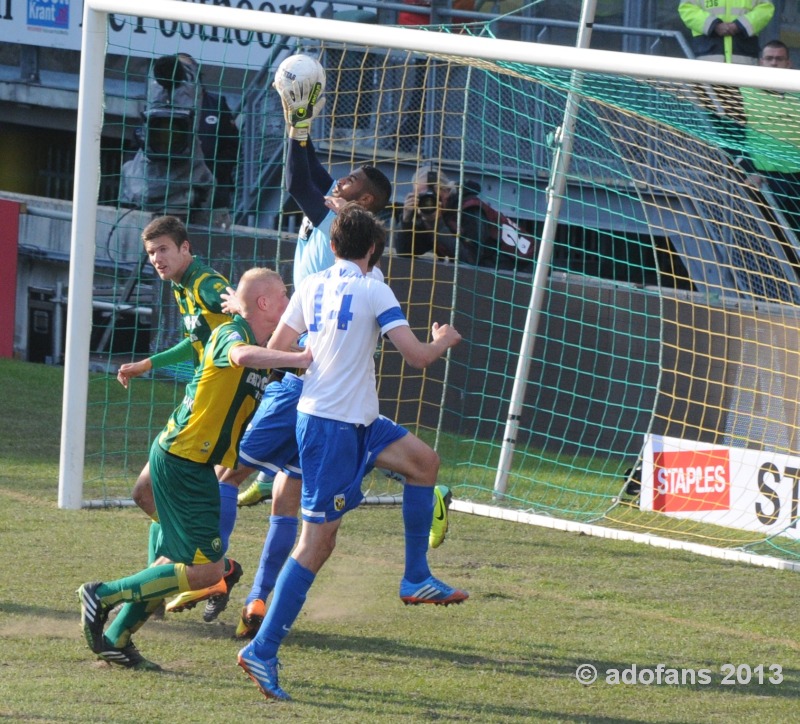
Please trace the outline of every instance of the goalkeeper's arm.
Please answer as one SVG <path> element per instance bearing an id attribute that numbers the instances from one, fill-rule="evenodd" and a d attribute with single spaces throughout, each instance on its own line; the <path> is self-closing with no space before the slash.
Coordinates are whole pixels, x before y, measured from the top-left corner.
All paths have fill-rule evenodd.
<path id="1" fill-rule="evenodd" d="M 325 204 L 325 196 L 333 186 L 333 179 L 321 165 L 313 152 L 313 146 L 310 140 L 304 145 L 295 140 L 291 140 L 288 148 L 286 167 L 286 179 L 287 189 L 303 212 L 314 225 L 318 225 L 327 215 L 329 211 Z"/>
<path id="2" fill-rule="evenodd" d="M 334 179 L 318 159 L 313 143 L 310 138 L 305 147 L 307 158 L 307 167 L 310 179 L 315 188 L 319 190 L 323 195 L 328 194 L 333 185 Z"/>

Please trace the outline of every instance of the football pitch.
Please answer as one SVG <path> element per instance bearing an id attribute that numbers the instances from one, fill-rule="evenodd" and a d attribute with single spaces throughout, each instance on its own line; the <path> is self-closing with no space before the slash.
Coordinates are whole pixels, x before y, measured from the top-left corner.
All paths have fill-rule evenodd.
<path id="1" fill-rule="evenodd" d="M 399 506 L 373 506 L 349 513 L 340 531 L 337 549 L 313 586 L 302 614 L 282 647 L 281 684 L 295 700 L 268 704 L 235 663 L 240 643 L 231 638 L 263 544 L 269 510 L 266 504 L 241 510 L 229 551 L 244 567 L 244 577 L 232 594 L 230 606 L 213 625 L 202 622 L 201 607 L 149 623 L 133 638 L 144 656 L 165 668 L 161 673 L 126 671 L 95 660 L 81 635 L 76 590 L 82 582 L 118 578 L 145 565 L 148 522 L 137 508 L 67 511 L 56 508 L 63 369 L 0 359 L 0 539 L 4 552 L 0 585 L 0 720 L 27 722 L 248 722 L 257 720 L 335 722 L 796 722 L 800 691 L 800 641 L 797 624 L 800 577 L 795 573 L 750 567 L 637 545 L 557 532 L 454 513 L 447 541 L 429 555 L 434 575 L 471 592 L 466 604 L 447 607 L 404 607 L 397 596 L 404 550 Z"/>

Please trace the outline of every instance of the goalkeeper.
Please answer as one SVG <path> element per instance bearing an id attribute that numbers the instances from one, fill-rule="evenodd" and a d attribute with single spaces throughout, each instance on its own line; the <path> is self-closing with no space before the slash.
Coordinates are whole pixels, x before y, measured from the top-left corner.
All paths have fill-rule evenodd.
<path id="1" fill-rule="evenodd" d="M 368 164 L 353 170 L 347 177 L 335 181 L 318 160 L 310 136 L 311 123 L 320 113 L 325 104 L 324 93 L 325 76 L 322 66 L 315 60 L 318 70 L 316 79 L 307 78 L 295 80 L 278 91 L 281 97 L 289 140 L 286 175 L 288 190 L 304 214 L 297 243 L 294 262 L 293 285 L 295 289 L 305 276 L 330 267 L 334 262 L 329 239 L 329 228 L 338 207 L 353 200 L 374 213 L 382 211 L 390 200 L 392 189 L 390 181 L 378 168 Z M 254 505 L 269 497 L 272 493 L 273 483 L 263 479 L 265 475 L 274 476 L 277 471 L 255 464 L 259 457 L 249 460 L 245 455 L 240 463 L 262 471 L 262 475 L 237 497 L 240 506 Z"/>
<path id="2" fill-rule="evenodd" d="M 317 159 L 310 136 L 310 124 L 324 106 L 324 73 L 316 93 L 311 81 L 296 81 L 281 94 L 289 140 L 286 177 L 288 189 L 304 213 L 296 250 L 293 274 L 294 289 L 307 276 L 330 267 L 335 261 L 330 242 L 330 228 L 339 208 L 351 200 L 374 213 L 382 212 L 391 197 L 391 183 L 381 171 L 372 165 L 365 165 L 355 169 L 345 178 L 335 181 Z M 274 587 L 278 574 L 293 548 L 297 534 L 302 472 L 300 468 L 295 436 L 296 408 L 302 389 L 302 378 L 287 371 L 281 381 L 271 383 L 265 392 L 263 400 L 241 442 L 237 470 L 248 465 L 275 479 L 271 485 L 272 505 L 269 528 L 252 588 L 247 597 L 236 632 L 237 638 L 250 638 L 256 633 L 265 614 L 267 598 Z M 435 513 L 429 539 L 431 547 L 441 545 L 447 531 L 447 505 L 450 491 L 440 485 L 435 490 Z M 262 500 L 257 481 L 238 497 L 241 505 Z M 381 280 L 383 276 L 377 266 L 385 240 L 375 239 L 377 250 L 371 261 L 371 274 Z M 233 312 L 237 309 L 235 296 L 229 296 L 227 310 Z M 395 472 L 405 475 L 413 471 L 399 467 Z"/>
<path id="3" fill-rule="evenodd" d="M 390 200 L 392 189 L 389 179 L 375 166 L 367 164 L 353 170 L 348 176 L 335 181 L 318 160 L 310 136 L 311 122 L 318 116 L 325 104 L 323 96 L 325 77 L 323 68 L 315 60 L 318 70 L 316 79 L 307 78 L 295 80 L 278 91 L 281 96 L 289 141 L 286 176 L 288 190 L 304 214 L 296 247 L 293 276 L 294 289 L 308 275 L 332 266 L 335 261 L 330 247 L 329 228 L 338 208 L 350 200 L 375 213 L 383 211 Z M 255 505 L 271 495 L 273 483 L 263 480 L 264 475 L 274 476 L 277 471 L 257 464 L 258 456 L 255 450 L 253 456 L 246 455 L 241 458 L 240 463 L 262 471 L 262 475 L 238 496 L 239 506 Z"/>
<path id="4" fill-rule="evenodd" d="M 310 125 L 324 107 L 324 71 L 319 67 L 319 80 L 308 78 L 294 81 L 283 89 L 281 96 L 289 141 L 286 174 L 287 189 L 304 214 L 295 253 L 293 279 L 294 289 L 308 275 L 330 267 L 335 261 L 330 245 L 330 226 L 339 208 L 352 201 L 377 215 L 383 211 L 390 200 L 393 188 L 387 176 L 372 164 L 366 164 L 354 169 L 344 178 L 334 180 L 317 158 L 310 136 Z"/>

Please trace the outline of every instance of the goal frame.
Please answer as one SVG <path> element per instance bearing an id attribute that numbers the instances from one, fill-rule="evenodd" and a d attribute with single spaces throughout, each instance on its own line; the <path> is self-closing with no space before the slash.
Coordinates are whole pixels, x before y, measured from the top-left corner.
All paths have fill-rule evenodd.
<path id="1" fill-rule="evenodd" d="M 635 55 L 635 64 L 627 53 L 426 31 L 408 28 L 369 26 L 351 22 L 303 17 L 188 2 L 164 2 L 160 0 L 138 0 L 135 16 L 155 19 L 313 39 L 426 53 L 444 57 L 482 58 L 491 61 L 512 62 L 577 71 L 612 73 L 640 78 L 751 87 L 800 93 L 800 71 L 705 62 L 688 59 Z M 120 0 L 85 0 L 77 123 L 77 139 L 69 277 L 70 302 L 67 313 L 63 404 L 58 493 L 58 507 L 77 510 L 82 506 L 89 367 L 97 192 L 100 180 L 100 141 L 103 122 L 103 85 L 109 14 L 130 15 L 130 4 Z M 680 541 L 671 541 L 673 548 L 692 549 Z M 585 532 L 583 524 L 567 524 L 567 528 Z M 745 554 L 755 563 L 768 557 Z M 523 335 L 523 349 L 534 340 Z M 613 531 L 613 538 L 625 537 L 621 531 Z M 796 564 L 780 561 L 786 566 L 772 566 L 794 568 Z M 453 509 L 462 509 L 458 500 L 454 502 Z"/>

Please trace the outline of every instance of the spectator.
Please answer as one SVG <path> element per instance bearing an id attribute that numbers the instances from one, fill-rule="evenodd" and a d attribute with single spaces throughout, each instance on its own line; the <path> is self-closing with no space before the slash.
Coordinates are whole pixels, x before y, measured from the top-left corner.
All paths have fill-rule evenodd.
<path id="1" fill-rule="evenodd" d="M 697 59 L 709 61 L 754 65 L 758 63 L 759 49 L 758 35 L 769 23 L 774 13 L 774 4 L 768 0 L 717 0 L 712 3 L 701 0 L 685 0 L 679 4 L 678 11 L 683 22 L 692 33 L 692 48 Z M 744 139 L 744 126 L 747 122 L 741 94 L 738 89 L 728 86 L 696 86 L 698 103 L 709 112 L 712 124 L 720 135 L 722 147 L 730 153 L 738 153 Z"/>
<path id="2" fill-rule="evenodd" d="M 775 91 L 752 88 L 742 88 L 747 123 L 746 130 L 746 153 L 741 162 L 741 166 L 748 175 L 748 182 L 757 187 L 766 185 L 773 194 L 778 205 L 796 234 L 800 234 L 800 95 Z M 789 49 L 783 42 L 775 40 L 766 44 L 761 52 L 759 63 L 763 67 L 782 68 L 791 68 Z"/>
<path id="3" fill-rule="evenodd" d="M 705 0 L 685 0 L 679 4 L 678 11 L 683 22 L 692 33 L 692 48 L 697 59 L 720 62 L 747 64 L 754 65 L 758 63 L 759 51 L 758 35 L 768 24 L 772 18 L 775 10 L 774 5 L 770 0 L 720 0 L 710 3 Z"/>
<path id="4" fill-rule="evenodd" d="M 231 208 L 234 200 L 236 167 L 239 149 L 239 131 L 234 121 L 234 116 L 224 96 L 209 92 L 203 84 L 202 73 L 196 60 L 185 52 L 174 56 L 183 64 L 194 64 L 199 85 L 200 101 L 197 122 L 197 132 L 205 163 L 215 178 L 215 187 L 211 205 L 213 209 Z"/>
<path id="5" fill-rule="evenodd" d="M 413 189 L 405 198 L 401 219 L 401 228 L 395 239 L 394 248 L 397 254 L 409 256 L 417 256 L 433 251 L 437 257 L 503 270 L 530 271 L 534 251 L 532 242 L 521 234 L 512 221 L 479 199 L 481 189 L 479 183 L 468 181 L 463 189 L 459 214 L 459 190 L 445 175 L 428 167 L 422 167 L 414 176 Z"/>
<path id="6" fill-rule="evenodd" d="M 238 133 L 225 99 L 202 89 L 197 62 L 187 54 L 161 56 L 153 64 L 143 125 L 136 134 L 140 147 L 134 158 L 123 164 L 120 197 L 122 203 L 160 214 L 170 214 L 195 223 L 205 223 L 211 218 L 215 224 L 225 226 L 230 224 L 229 206 L 234 185 L 234 172 L 238 150 Z"/>

